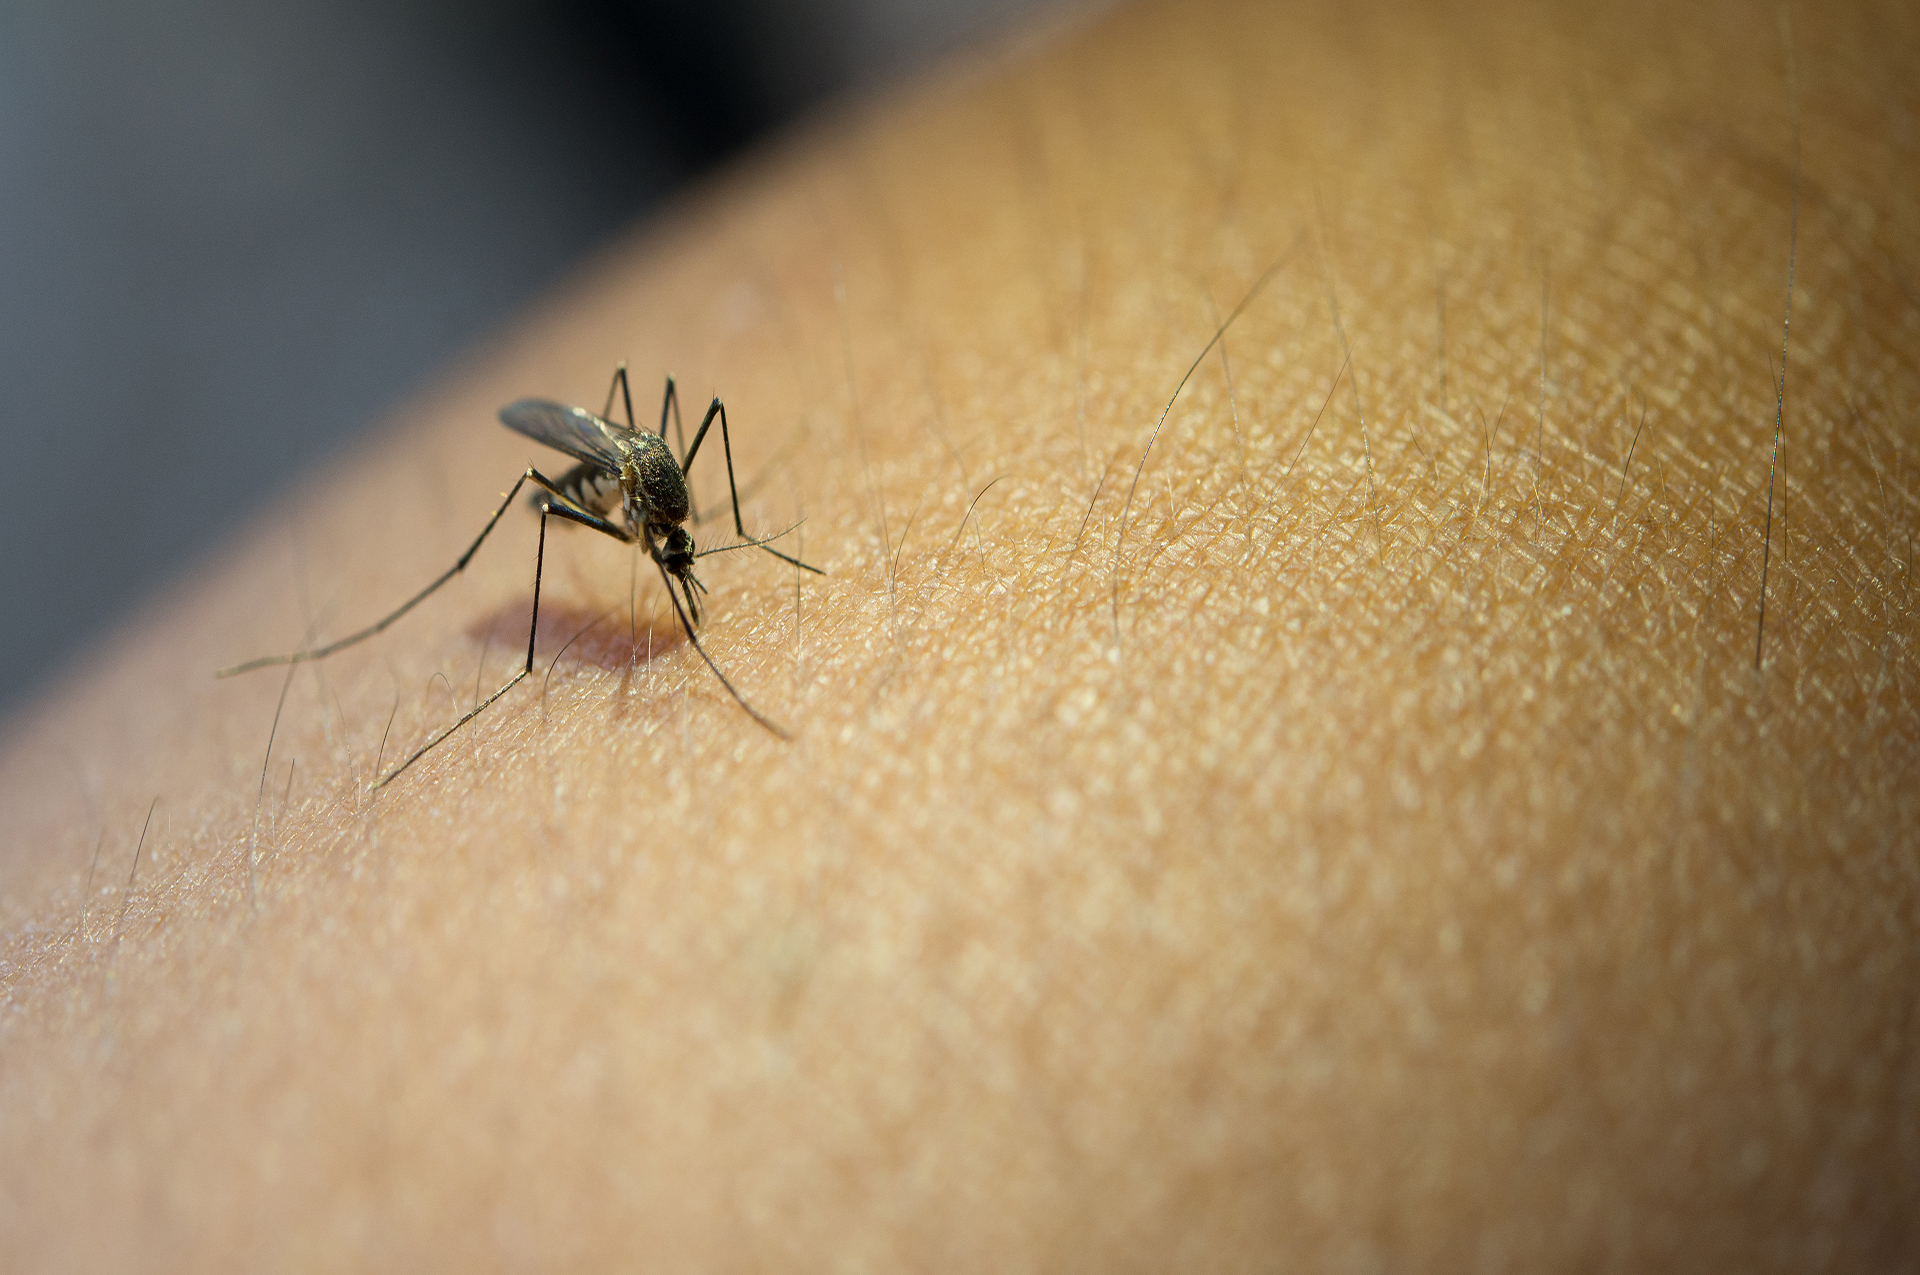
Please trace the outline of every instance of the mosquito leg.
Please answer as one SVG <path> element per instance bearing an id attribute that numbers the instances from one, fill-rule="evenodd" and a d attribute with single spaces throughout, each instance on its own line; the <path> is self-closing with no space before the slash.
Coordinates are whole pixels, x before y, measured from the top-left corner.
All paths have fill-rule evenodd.
<path id="1" fill-rule="evenodd" d="M 540 505 L 543 515 L 549 512 L 555 516 L 589 528 L 624 543 L 633 543 L 635 536 L 623 528 L 592 512 L 576 506 L 560 485 L 531 470 L 530 476 L 537 486 L 549 493 L 551 499 L 541 501 Z"/>
<path id="2" fill-rule="evenodd" d="M 675 444 L 682 456 L 686 456 L 686 447 L 675 378 L 669 374 L 666 379 L 661 409 L 659 436 L 665 440 L 668 413 L 671 408 L 675 431 Z M 690 515 L 698 523 L 697 507 L 693 503 L 693 494 L 689 488 Z M 682 469 L 684 475 L 684 463 Z"/>
<path id="3" fill-rule="evenodd" d="M 418 593 L 373 625 L 323 646 L 275 656 L 263 657 L 216 671 L 216 677 L 225 678 L 267 667 L 303 663 L 321 659 L 382 632 L 465 568 L 496 525 L 523 485 L 530 480 L 552 492 L 555 486 L 530 466 L 515 483 L 474 541 L 451 567 Z"/>
<path id="4" fill-rule="evenodd" d="M 733 515 L 737 533 L 742 540 L 750 539 L 745 531 L 739 507 L 738 493 L 730 447 L 730 437 L 725 410 L 721 399 L 716 396 L 712 401 L 682 465 L 683 474 L 689 469 L 713 421 L 717 416 L 721 427 Z M 761 547 L 774 556 L 795 566 L 817 574 L 826 575 L 822 569 L 812 566 L 762 543 Z"/>
<path id="5" fill-rule="evenodd" d="M 670 410 L 673 417 L 676 433 L 676 442 L 685 455 L 685 445 L 675 378 L 669 374 L 665 380 L 659 428 L 659 437 L 665 438 L 667 420 Z"/>
<path id="6" fill-rule="evenodd" d="M 550 499 L 542 505 L 536 564 L 526 657 L 522 666 L 504 685 L 450 726 L 441 731 L 378 781 L 374 788 L 384 787 L 433 748 L 478 716 L 526 677 L 533 670 L 544 562 L 544 548 L 548 517 L 558 517 L 603 532 L 623 541 L 631 539 L 623 530 L 591 514 Z M 556 497 L 561 495 L 549 480 L 530 469 L 522 481 L 529 477 Z"/>
<path id="7" fill-rule="evenodd" d="M 534 641 L 536 633 L 541 578 L 543 573 L 545 533 L 549 506 L 543 507 L 536 560 L 536 572 L 526 662 L 502 687 L 461 717 L 452 725 L 441 731 L 375 783 L 375 790 L 384 787 L 427 753 L 498 700 L 528 675 L 532 665 Z"/>
<path id="8" fill-rule="evenodd" d="M 716 677 L 745 712 L 764 728 L 782 740 L 791 740 L 791 735 L 752 706 L 721 671 L 699 641 L 678 596 L 674 593 L 673 581 L 668 577 L 664 567 L 656 563 L 661 572 L 667 593 L 689 642 Z"/>
<path id="9" fill-rule="evenodd" d="M 610 420 L 616 389 L 624 395 L 629 429 L 636 429 L 630 391 L 628 384 L 627 364 L 623 361 L 617 365 L 601 415 L 602 419 Z"/>

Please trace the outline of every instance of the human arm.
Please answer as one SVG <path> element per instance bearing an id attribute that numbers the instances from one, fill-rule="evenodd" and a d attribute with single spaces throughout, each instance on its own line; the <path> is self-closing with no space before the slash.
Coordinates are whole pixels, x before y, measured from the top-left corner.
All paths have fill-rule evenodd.
<path id="1" fill-rule="evenodd" d="M 1859 1261 L 1911 1255 L 1916 1119 L 1910 560 L 1915 231 L 1897 12 L 1834 9 L 1796 30 L 1804 164 L 1796 182 L 1785 55 L 1772 10 L 1275 12 L 1220 6 L 1120 13 L 1049 52 L 825 128 L 690 201 L 407 412 L 407 427 L 303 496 L 21 724 L 0 773 L 22 848 L 6 863 L 11 1011 L 3 1063 L 11 1231 L 35 1254 L 257 1266 L 299 1252 L 326 1264 L 1107 1267 L 1333 1261 L 1567 1266 L 1834 1247 Z M 794 551 L 831 573 L 818 583 L 750 553 L 712 560 L 707 647 L 744 693 L 797 737 L 783 744 L 743 716 L 684 647 L 645 564 L 587 534 L 550 537 L 541 673 L 376 797 L 368 779 L 508 675 L 531 584 L 532 520 L 507 527 L 456 587 L 359 649 L 281 680 L 214 683 L 213 667 L 359 625 L 445 567 L 530 458 L 492 414 L 529 393 L 595 405 L 617 359 L 726 395 L 754 531 L 805 518 Z M 1762 536 L 1795 189 L 1798 277 L 1771 548 Z M 1159 417 L 1220 323 L 1271 265 L 1274 274 Z M 1755 670 L 1761 557 L 1769 559 L 1768 627 Z"/>

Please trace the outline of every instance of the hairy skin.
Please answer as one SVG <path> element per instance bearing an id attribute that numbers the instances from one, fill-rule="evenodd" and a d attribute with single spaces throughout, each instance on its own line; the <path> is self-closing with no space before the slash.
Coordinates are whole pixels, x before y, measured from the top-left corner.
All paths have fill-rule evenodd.
<path id="1" fill-rule="evenodd" d="M 0 1023 L 0 1237 L 21 1268 L 1273 1269 L 1913 1268 L 1920 1260 L 1920 938 L 1912 546 L 1920 511 L 1920 230 L 1912 5 L 1763 6 L 1304 7 L 1222 3 L 1133 9 L 789 144 L 658 223 L 405 413 L 396 431 L 275 515 L 12 726 L 0 763 L 5 1011 Z M 661 374 L 726 395 L 751 527 L 832 573 L 808 579 L 753 549 L 707 560 L 709 650 L 790 745 L 753 724 L 684 645 L 651 567 L 591 533 L 550 535 L 538 674 L 375 796 L 368 780 L 510 675 L 524 640 L 535 520 L 515 510 L 465 575 L 385 635 L 317 666 L 215 683 L 213 668 L 363 625 L 446 567 L 526 462 L 563 466 L 492 423 L 498 405 L 531 394 L 597 406 L 616 360 L 631 359 L 643 418 Z M 1789 253 L 1797 262 L 1759 669 L 1756 631 Z M 1160 419 L 1187 369 L 1269 266 L 1266 281 Z M 693 474 L 703 509 L 725 498 L 717 450 Z"/>

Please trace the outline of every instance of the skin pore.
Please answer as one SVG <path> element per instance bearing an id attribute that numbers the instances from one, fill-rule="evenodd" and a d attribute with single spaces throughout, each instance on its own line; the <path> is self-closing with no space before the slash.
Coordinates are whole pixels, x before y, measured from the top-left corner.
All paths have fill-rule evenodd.
<path id="1" fill-rule="evenodd" d="M 1911 5 L 1647 5 L 1278 6 L 1218 2 L 1126 9 L 793 139 L 644 229 L 86 660 L 5 736 L 0 867 L 0 1234 L 22 1268 L 1267 1269 L 1897 1268 L 1920 1260 L 1920 986 L 1911 539 L 1920 516 L 1920 216 Z M 704 559 L 707 650 L 790 744 L 755 725 L 683 643 L 651 565 L 590 532 L 550 531 L 537 674 L 377 795 L 368 780 L 505 680 L 522 657 L 537 520 L 516 508 L 463 575 L 385 634 L 320 664 L 215 682 L 213 668 L 359 628 L 445 570 L 525 464 L 566 465 L 493 423 L 500 404 L 535 395 L 597 407 L 623 358 L 645 422 L 668 370 L 691 405 L 725 395 L 749 528 L 830 573 L 809 578 L 753 549 Z M 703 513 L 722 509 L 725 469 L 711 439 L 692 475 Z M 1790 258 L 1795 269 L 1778 468 L 1772 466 Z M 703 549 L 733 539 L 724 514 L 693 528 Z"/>

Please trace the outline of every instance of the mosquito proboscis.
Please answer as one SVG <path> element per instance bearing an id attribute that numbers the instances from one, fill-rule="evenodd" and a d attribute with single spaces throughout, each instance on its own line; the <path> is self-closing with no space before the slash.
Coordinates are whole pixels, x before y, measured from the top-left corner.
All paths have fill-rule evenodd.
<path id="1" fill-rule="evenodd" d="M 785 740 L 789 733 L 755 708 L 722 672 L 694 633 L 702 617 L 697 595 L 707 591 L 692 570 L 697 557 L 755 546 L 802 570 L 824 575 L 822 570 L 771 547 L 774 537 L 748 538 L 741 516 L 725 406 L 714 396 L 692 441 L 677 459 L 665 438 L 669 413 L 683 442 L 675 379 L 666 378 L 658 434 L 636 427 L 625 363 L 616 368 L 602 414 L 539 399 L 523 399 L 500 410 L 499 417 L 507 427 L 574 458 L 577 463 L 555 481 L 530 465 L 515 482 L 474 541 L 449 569 L 374 624 L 322 646 L 250 661 L 217 671 L 224 678 L 264 668 L 316 661 L 379 634 L 465 569 L 525 485 L 537 487 L 532 503 L 541 515 L 526 661 L 504 685 L 381 777 L 374 786 L 382 787 L 501 698 L 532 671 L 548 518 L 553 517 L 584 526 L 621 542 L 641 545 L 659 570 L 669 599 L 690 644 L 741 708 L 765 729 Z M 686 476 L 716 418 L 720 424 L 733 518 L 739 542 L 699 552 L 684 525 L 693 512 Z M 610 420 L 616 395 L 625 402 L 626 427 Z"/>

